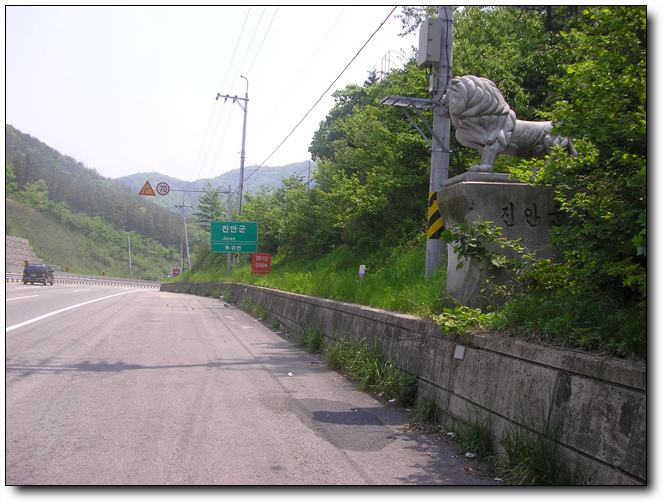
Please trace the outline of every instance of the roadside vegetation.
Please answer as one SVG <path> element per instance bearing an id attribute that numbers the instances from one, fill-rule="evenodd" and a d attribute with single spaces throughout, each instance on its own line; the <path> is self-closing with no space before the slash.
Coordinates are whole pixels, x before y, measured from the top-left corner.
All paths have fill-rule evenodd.
<path id="1" fill-rule="evenodd" d="M 548 163 L 500 156 L 495 169 L 534 184 L 549 184 L 557 189 L 556 199 L 570 218 L 570 224 L 553 228 L 553 243 L 564 256 L 560 263 L 551 263 L 521 251 L 519 261 L 485 253 L 485 242 L 501 239 L 499 228 L 487 222 L 474 228 L 446 228 L 444 238 L 458 253 L 488 258 L 494 267 L 508 267 L 516 274 L 505 305 L 481 310 L 464 308 L 442 294 L 444 271 L 426 281 L 423 277 L 426 215 L 430 160 L 429 146 L 398 109 L 378 104 L 386 94 L 428 98 L 427 79 L 414 56 L 402 55 L 401 67 L 385 73 L 369 72 L 366 82 L 334 91 L 336 103 L 314 135 L 309 149 L 318 166 L 311 184 L 296 176 L 285 179 L 282 187 L 245 196 L 242 219 L 259 223 L 260 251 L 274 254 L 271 275 L 252 277 L 248 267 L 235 266 L 230 277 L 225 277 L 225 258 L 196 248 L 197 264 L 180 280 L 237 281 L 421 315 L 431 315 L 448 334 L 474 329 L 493 329 L 537 341 L 628 358 L 646 359 L 647 258 L 646 221 L 646 8 L 639 6 L 467 7 L 454 12 L 454 74 L 478 74 L 494 81 L 522 120 L 552 120 L 562 134 L 572 136 L 580 157 L 559 156 Z M 458 145 L 452 135 L 450 177 L 461 173 L 478 160 L 476 152 Z M 402 13 L 404 30 L 416 29 L 426 9 L 406 8 Z M 366 265 L 366 276 L 360 281 L 358 265 Z M 211 221 L 222 215 L 202 214 L 201 220 Z"/>

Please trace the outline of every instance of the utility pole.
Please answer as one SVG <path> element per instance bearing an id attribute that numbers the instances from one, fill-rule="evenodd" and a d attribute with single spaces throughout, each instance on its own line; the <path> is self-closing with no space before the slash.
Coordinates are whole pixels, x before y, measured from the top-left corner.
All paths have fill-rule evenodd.
<path id="1" fill-rule="evenodd" d="M 228 199 L 227 218 L 228 222 L 232 220 L 232 188 L 229 184 L 228 193 Z M 227 262 L 227 276 L 229 277 L 231 273 L 231 254 L 226 252 Z"/>
<path id="2" fill-rule="evenodd" d="M 431 277 L 438 268 L 444 267 L 446 256 L 446 246 L 441 237 L 444 226 L 437 204 L 437 193 L 448 176 L 449 168 L 450 120 L 441 115 L 441 100 L 449 85 L 452 78 L 452 39 L 453 6 L 439 6 L 438 11 L 438 19 L 426 19 L 420 29 L 418 64 L 419 69 L 432 69 L 433 73 L 429 82 L 432 99 L 427 99 L 404 96 L 387 95 L 381 99 L 380 104 L 399 107 L 411 123 L 431 147 L 431 166 L 428 205 L 428 223 L 425 266 L 425 279 Z M 420 112 L 424 109 L 433 109 L 433 125 L 432 128 L 425 116 Z M 419 124 L 414 118 L 412 112 L 419 118 Z"/>
<path id="3" fill-rule="evenodd" d="M 128 237 L 128 251 L 129 263 L 129 267 L 130 277 L 132 277 L 132 266 L 131 257 L 131 253 L 130 234 Z"/>
<path id="4" fill-rule="evenodd" d="M 183 198 L 182 205 L 176 205 L 175 208 L 181 208 L 181 213 L 183 220 L 183 229 L 181 238 L 180 253 L 180 272 L 183 268 L 183 247 L 185 239 L 186 241 L 186 252 L 188 263 L 189 270 L 191 266 L 190 258 L 188 242 L 188 236 L 186 226 L 186 221 L 185 217 L 184 212 L 185 207 L 194 207 L 193 205 L 184 205 L 185 199 L 185 195 L 183 192 Z"/>
<path id="5" fill-rule="evenodd" d="M 309 159 L 308 164 L 308 169 L 307 186 L 307 192 L 310 188 L 310 181 L 311 167 L 311 163 Z"/>
<path id="6" fill-rule="evenodd" d="M 429 225 L 426 249 L 425 278 L 429 278 L 436 270 L 444 266 L 446 255 L 446 243 L 435 235 L 435 223 L 441 229 L 443 224 L 437 210 L 437 192 L 441 187 L 443 182 L 448 179 L 449 168 L 450 120 L 442 116 L 440 106 L 434 106 L 434 111 L 432 143 L 430 183 L 429 190 Z M 453 19 L 453 6 L 439 6 L 438 11 L 438 16 L 441 23 L 440 50 L 439 63 L 433 63 L 434 71 L 431 84 L 434 102 L 439 104 L 452 79 Z"/>
<path id="7" fill-rule="evenodd" d="M 249 83 L 247 78 L 243 76 L 239 76 L 246 81 L 246 87 L 245 98 L 240 98 L 236 96 L 232 97 L 228 95 L 217 94 L 216 100 L 223 96 L 224 101 L 231 99 L 243 109 L 244 113 L 242 144 L 240 156 L 240 172 L 238 194 L 238 216 L 242 215 L 241 214 L 243 195 L 244 171 L 244 167 L 246 154 L 245 149 L 248 100 L 249 102 L 248 93 L 248 89 Z M 243 105 L 240 101 L 244 101 Z"/>

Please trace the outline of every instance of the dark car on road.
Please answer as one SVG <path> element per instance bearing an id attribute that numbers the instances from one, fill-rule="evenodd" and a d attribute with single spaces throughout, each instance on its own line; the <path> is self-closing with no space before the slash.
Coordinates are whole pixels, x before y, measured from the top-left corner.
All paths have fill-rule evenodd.
<path id="1" fill-rule="evenodd" d="M 49 283 L 53 286 L 54 280 L 53 270 L 48 265 L 40 264 L 30 264 L 30 263 L 25 266 L 23 273 L 23 284 L 32 283 L 30 284 L 39 283 L 46 285 Z"/>

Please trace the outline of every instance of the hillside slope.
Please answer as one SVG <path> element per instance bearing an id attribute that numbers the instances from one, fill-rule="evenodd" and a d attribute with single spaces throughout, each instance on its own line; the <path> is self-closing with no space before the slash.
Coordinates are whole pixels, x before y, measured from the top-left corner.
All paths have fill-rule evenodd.
<path id="1" fill-rule="evenodd" d="M 5 216 L 6 234 L 27 239 L 39 258 L 45 262 L 73 273 L 119 277 L 130 277 L 129 268 L 128 243 L 127 238 L 121 235 L 112 235 L 111 231 L 98 233 L 96 237 L 74 230 L 68 226 L 58 222 L 49 215 L 10 199 L 5 199 L 6 212 Z M 172 267 L 179 264 L 179 258 L 174 249 L 167 250 L 150 239 L 135 235 L 132 239 L 132 277 L 137 278 L 142 277 L 147 280 L 161 280 L 167 277 Z"/>

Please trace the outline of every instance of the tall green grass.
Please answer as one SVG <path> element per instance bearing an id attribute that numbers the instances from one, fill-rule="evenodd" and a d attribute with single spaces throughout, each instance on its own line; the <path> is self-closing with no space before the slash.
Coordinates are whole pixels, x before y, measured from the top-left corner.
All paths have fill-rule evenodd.
<path id="1" fill-rule="evenodd" d="M 376 394 L 382 392 L 396 400 L 403 406 L 411 406 L 416 402 L 418 387 L 418 381 L 416 377 L 399 369 L 390 361 L 385 359 L 378 347 L 368 346 L 362 343 L 355 343 L 344 340 L 339 340 L 328 345 L 324 351 L 328 367 L 343 372 L 358 383 L 359 390 Z"/>
<path id="2" fill-rule="evenodd" d="M 388 250 L 377 250 L 371 254 L 358 254 L 347 246 L 341 246 L 327 255 L 316 260 L 304 259 L 282 259 L 277 255 L 273 257 L 271 273 L 266 275 L 251 275 L 250 264 L 243 265 L 241 256 L 239 264 L 233 266 L 230 277 L 226 275 L 226 256 L 198 252 L 202 257 L 191 269 L 176 280 L 196 282 L 235 282 L 257 285 L 291 292 L 419 315 L 427 315 L 441 311 L 443 304 L 441 299 L 446 271 L 440 270 L 428 280 L 424 279 L 425 265 L 425 238 Z M 359 267 L 362 263 L 366 268 L 365 277 L 359 278 Z"/>

